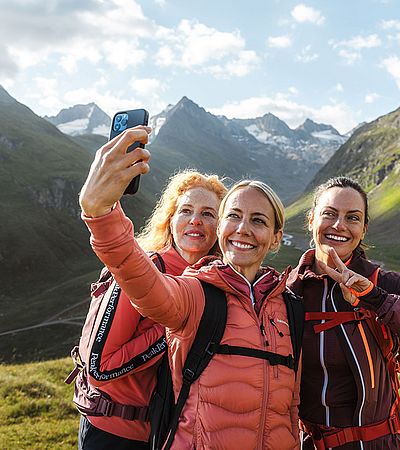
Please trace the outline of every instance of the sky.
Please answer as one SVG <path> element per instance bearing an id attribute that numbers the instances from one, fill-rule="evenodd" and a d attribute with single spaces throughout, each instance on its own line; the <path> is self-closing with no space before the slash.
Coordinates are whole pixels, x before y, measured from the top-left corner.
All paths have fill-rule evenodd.
<path id="1" fill-rule="evenodd" d="M 271 112 L 294 129 L 307 118 L 332 125 L 341 133 L 346 133 L 361 122 L 374 120 L 400 106 L 400 0 L 321 0 L 315 1 L 263 0 L 14 0 L 0 0 L 0 83 L 14 98 L 28 106 L 38 115 L 55 115 L 63 108 L 94 102 L 110 116 L 119 110 L 146 107 L 152 116 L 186 96 L 211 113 L 224 115 L 230 118 L 255 118 Z"/>

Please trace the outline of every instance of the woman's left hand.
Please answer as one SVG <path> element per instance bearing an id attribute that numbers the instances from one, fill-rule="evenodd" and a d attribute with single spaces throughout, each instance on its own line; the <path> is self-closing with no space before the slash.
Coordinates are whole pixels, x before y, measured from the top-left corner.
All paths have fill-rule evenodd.
<path id="1" fill-rule="evenodd" d="M 362 294 L 370 288 L 372 282 L 367 278 L 349 269 L 339 257 L 334 249 L 330 247 L 329 251 L 329 255 L 335 265 L 336 269 L 330 267 L 324 263 L 320 262 L 321 267 L 329 277 L 338 282 L 342 291 L 344 299 L 351 304 L 358 303 L 359 294 Z"/>

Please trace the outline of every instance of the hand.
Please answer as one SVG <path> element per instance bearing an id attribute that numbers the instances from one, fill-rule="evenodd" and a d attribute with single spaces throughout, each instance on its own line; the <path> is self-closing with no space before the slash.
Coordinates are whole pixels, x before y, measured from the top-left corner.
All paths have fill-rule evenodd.
<path id="1" fill-rule="evenodd" d="M 338 282 L 343 294 L 344 299 L 351 304 L 358 303 L 359 293 L 362 293 L 371 287 L 371 281 L 367 278 L 349 269 L 341 260 L 334 249 L 330 247 L 329 251 L 329 255 L 335 265 L 336 269 L 330 267 L 321 261 L 319 263 L 326 274 L 334 280 Z"/>
<path id="2" fill-rule="evenodd" d="M 128 147 L 135 142 L 139 142 L 145 145 L 148 141 L 148 136 L 151 131 L 151 127 L 140 126 L 126 130 L 107 143 L 96 152 L 95 158 L 92 164 L 87 178 L 81 190 L 79 200 L 81 208 L 84 214 L 90 217 L 97 217 L 109 213 L 113 208 L 116 202 L 120 199 L 129 183 L 135 176 L 146 173 L 150 170 L 148 162 L 150 158 L 150 154 L 148 150 L 139 147 L 128 153 L 126 153 Z"/>

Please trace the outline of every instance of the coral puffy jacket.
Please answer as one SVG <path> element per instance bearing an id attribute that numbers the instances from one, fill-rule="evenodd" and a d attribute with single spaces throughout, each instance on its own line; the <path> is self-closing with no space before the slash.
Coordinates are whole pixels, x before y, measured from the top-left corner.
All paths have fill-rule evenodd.
<path id="1" fill-rule="evenodd" d="M 280 277 L 271 291 L 271 279 L 278 275 L 273 269 L 265 270 L 252 286 L 229 266 L 206 261 L 184 272 L 184 277 L 174 277 L 160 274 L 134 240 L 132 223 L 118 207 L 109 214 L 95 219 L 83 217 L 92 234 L 91 241 L 94 250 L 98 256 L 109 268 L 122 288 L 126 291 L 141 314 L 150 317 L 166 327 L 175 395 L 179 392 L 182 383 L 181 370 L 196 333 L 204 308 L 205 300 L 199 279 L 209 282 L 226 292 L 228 307 L 227 325 L 221 343 L 271 351 L 284 355 L 293 354 L 285 305 L 282 296 L 287 276 Z M 177 450 L 191 449 L 240 450 L 286 450 L 298 448 L 297 410 L 299 386 L 294 371 L 284 366 L 271 366 L 267 361 L 234 355 L 230 356 L 217 354 L 193 386 L 182 413 L 173 446 Z M 262 302 L 260 312 L 257 316 L 251 299 Z"/>

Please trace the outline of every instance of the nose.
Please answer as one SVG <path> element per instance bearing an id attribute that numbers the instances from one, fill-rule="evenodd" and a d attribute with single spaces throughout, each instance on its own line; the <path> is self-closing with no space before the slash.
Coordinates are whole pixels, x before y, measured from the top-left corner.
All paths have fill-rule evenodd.
<path id="1" fill-rule="evenodd" d="M 341 216 L 338 216 L 336 219 L 335 223 L 331 226 L 337 230 L 341 230 L 345 229 L 345 218 Z"/>
<path id="2" fill-rule="evenodd" d="M 202 218 L 200 214 L 194 213 L 191 217 L 189 223 L 193 225 L 200 225 L 202 222 Z"/>
<path id="3" fill-rule="evenodd" d="M 249 230 L 248 223 L 246 220 L 241 220 L 237 227 L 236 233 L 241 234 L 247 235 L 249 234 Z"/>

